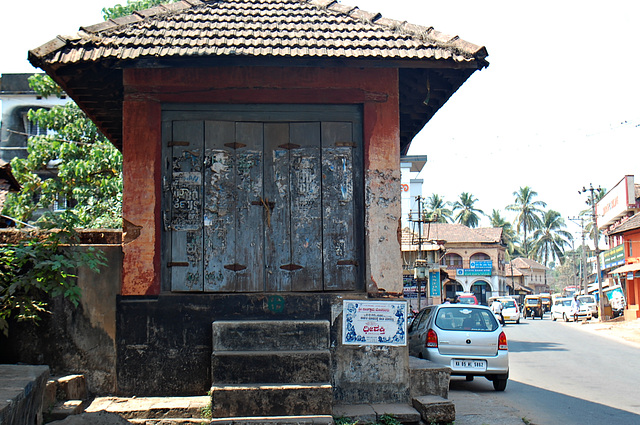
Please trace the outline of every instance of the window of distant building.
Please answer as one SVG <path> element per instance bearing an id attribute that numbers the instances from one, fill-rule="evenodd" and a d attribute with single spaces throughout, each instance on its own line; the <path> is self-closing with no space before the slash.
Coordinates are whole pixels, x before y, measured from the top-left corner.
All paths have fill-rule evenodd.
<path id="1" fill-rule="evenodd" d="M 453 253 L 450 253 L 445 255 L 444 260 L 444 265 L 446 265 L 448 269 L 449 268 L 462 268 L 463 266 L 463 260 L 461 256 L 457 254 Z"/>

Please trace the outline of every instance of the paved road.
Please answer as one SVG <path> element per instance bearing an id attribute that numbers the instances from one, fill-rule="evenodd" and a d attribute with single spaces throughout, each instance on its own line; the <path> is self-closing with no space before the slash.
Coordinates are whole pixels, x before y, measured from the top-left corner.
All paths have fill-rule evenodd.
<path id="1" fill-rule="evenodd" d="M 487 406 L 498 405 L 512 412 L 511 416 L 523 418 L 537 425 L 570 424 L 614 424 L 618 425 L 640 424 L 640 400 L 638 387 L 640 383 L 640 369 L 637 364 L 640 359 L 640 347 L 618 342 L 585 330 L 586 325 L 576 323 L 552 322 L 547 315 L 544 320 L 527 320 L 518 325 L 509 323 L 505 328 L 509 342 L 510 356 L 510 380 L 505 393 L 494 392 L 491 383 L 483 378 L 476 378 L 472 383 L 452 377 L 451 398 L 455 400 L 456 396 L 464 391 L 473 391 L 480 405 L 484 401 Z M 490 412 L 483 412 L 485 423 L 489 423 Z"/>

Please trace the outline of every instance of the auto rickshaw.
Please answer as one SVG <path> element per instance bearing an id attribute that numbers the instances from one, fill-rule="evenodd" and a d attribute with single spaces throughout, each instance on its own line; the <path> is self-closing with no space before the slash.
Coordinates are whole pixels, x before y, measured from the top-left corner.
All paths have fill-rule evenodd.
<path id="1" fill-rule="evenodd" d="M 542 301 L 543 310 L 545 313 L 551 311 L 551 295 L 546 293 L 544 294 L 540 294 L 540 297 Z"/>
<path id="2" fill-rule="evenodd" d="M 526 295 L 524 301 L 524 307 L 523 309 L 525 318 L 530 317 L 534 318 L 537 317 L 543 320 L 544 310 L 541 297 L 538 295 Z"/>

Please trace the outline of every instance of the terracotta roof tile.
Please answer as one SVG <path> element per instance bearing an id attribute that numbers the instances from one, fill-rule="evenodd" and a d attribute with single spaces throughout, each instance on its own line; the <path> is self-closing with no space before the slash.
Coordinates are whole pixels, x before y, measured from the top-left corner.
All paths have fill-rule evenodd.
<path id="1" fill-rule="evenodd" d="M 45 45 L 31 52 L 40 61 L 66 64 L 107 59 L 133 60 L 151 54 L 150 45 L 168 47 L 159 52 L 159 56 L 228 55 L 270 56 L 284 54 L 295 57 L 336 57 L 452 60 L 456 62 L 479 62 L 479 68 L 486 65 L 484 48 L 436 31 L 431 28 L 383 18 L 379 14 L 363 11 L 357 8 L 326 0 L 261 0 L 183 1 L 136 12 L 128 16 L 81 28 L 79 40 Z M 121 49 L 104 49 L 117 44 Z M 101 54 L 87 54 L 87 50 Z"/>

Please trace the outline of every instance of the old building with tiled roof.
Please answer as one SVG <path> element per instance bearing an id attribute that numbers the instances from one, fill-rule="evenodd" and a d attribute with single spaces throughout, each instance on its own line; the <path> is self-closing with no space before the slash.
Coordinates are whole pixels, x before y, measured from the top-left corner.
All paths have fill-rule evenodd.
<path id="1" fill-rule="evenodd" d="M 518 257 L 510 261 L 510 266 L 507 270 L 506 277 L 509 283 L 514 282 L 522 287 L 529 288 L 534 294 L 545 293 L 549 292 L 549 276 L 547 276 L 548 268 L 534 260 L 528 258 Z"/>
<path id="2" fill-rule="evenodd" d="M 422 236 L 424 240 L 421 247 L 424 251 L 420 258 L 428 258 L 426 251 L 438 249 L 441 253 L 437 262 L 443 269 L 444 276 L 442 280 L 442 297 L 454 298 L 457 292 L 473 292 L 481 303 L 487 304 L 490 297 L 510 294 L 504 274 L 506 247 L 503 237 L 502 228 L 472 228 L 456 223 L 428 223 L 423 226 Z M 417 234 L 406 228 L 403 232 L 403 266 L 406 273 L 411 271 L 418 255 Z"/>
<path id="3" fill-rule="evenodd" d="M 122 284 L 116 307 L 117 391 L 122 394 L 161 395 L 213 392 L 214 399 L 233 393 L 236 380 L 264 395 L 261 385 L 272 381 L 287 395 L 308 384 L 299 404 L 270 401 L 273 411 L 260 411 L 261 415 L 330 414 L 332 404 L 409 402 L 407 350 L 402 326 L 393 327 L 395 335 L 364 335 L 361 328 L 342 334 L 342 321 L 354 318 L 345 305 L 377 301 L 402 316 L 402 271 L 400 255 L 400 156 L 408 151 L 412 139 L 473 73 L 488 66 L 486 49 L 427 27 L 395 21 L 329 0 L 184 0 L 82 28 L 76 35 L 58 37 L 29 53 L 30 62 L 46 71 L 95 122 L 112 143 L 123 151 L 123 208 L 124 230 Z M 313 362 L 323 373 L 310 382 L 257 359 L 258 354 L 226 346 L 226 332 L 238 333 L 233 326 L 246 326 L 245 335 L 318 334 L 323 344 Z M 226 403 L 214 403 L 214 416 L 252 416 L 255 403 L 233 403 L 235 411 L 221 410 Z M 280 346 L 282 360 L 296 362 L 293 348 Z M 246 368 L 230 369 L 228 349 Z M 261 381 L 247 372 L 260 363 Z"/>

